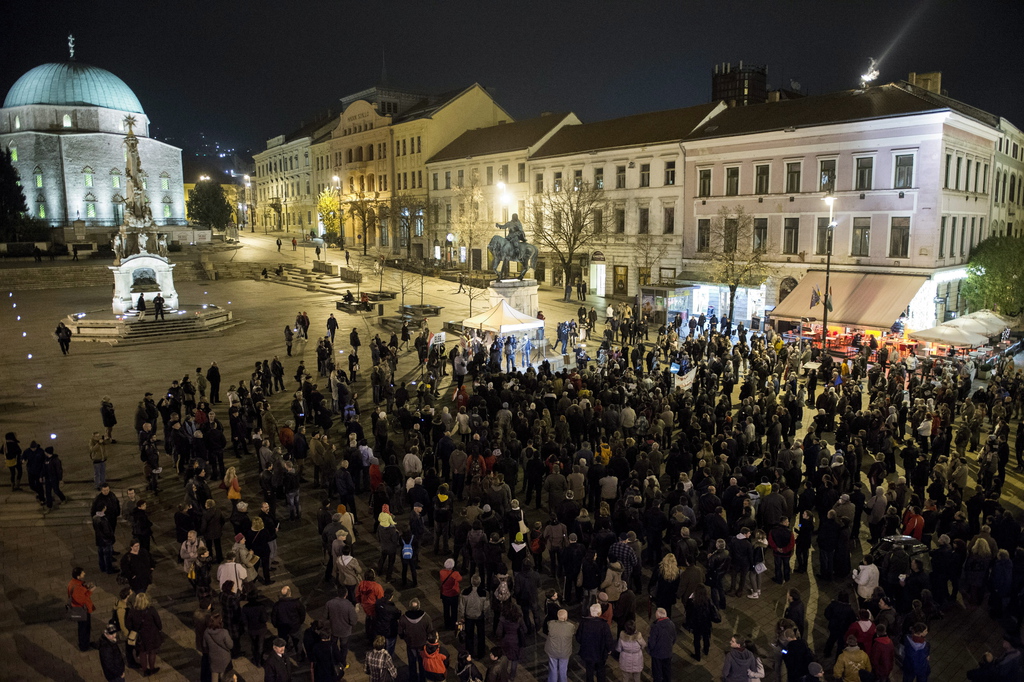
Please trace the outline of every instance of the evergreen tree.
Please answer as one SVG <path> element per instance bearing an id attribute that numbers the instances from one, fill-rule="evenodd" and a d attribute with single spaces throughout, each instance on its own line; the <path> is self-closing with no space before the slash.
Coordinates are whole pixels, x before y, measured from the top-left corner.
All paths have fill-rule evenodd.
<path id="1" fill-rule="evenodd" d="M 4 241 L 16 241 L 21 230 L 27 221 L 26 214 L 28 210 L 24 194 L 21 187 L 18 173 L 13 165 L 10 151 L 4 150 L 0 155 L 0 238 Z"/>
<path id="2" fill-rule="evenodd" d="M 232 208 L 226 199 L 221 185 L 210 180 L 203 180 L 196 184 L 187 201 L 187 212 L 189 217 L 197 223 L 221 230 L 225 229 L 232 219 Z"/>

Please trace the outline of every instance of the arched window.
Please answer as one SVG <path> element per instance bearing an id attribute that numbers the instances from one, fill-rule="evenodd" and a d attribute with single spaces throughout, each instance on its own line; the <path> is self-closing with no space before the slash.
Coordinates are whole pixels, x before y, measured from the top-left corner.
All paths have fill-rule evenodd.
<path id="1" fill-rule="evenodd" d="M 355 179 L 354 177 L 350 177 L 349 180 L 349 192 L 354 194 L 356 190 Z"/>
<path id="2" fill-rule="evenodd" d="M 798 283 L 793 277 L 786 277 L 780 284 L 778 302 L 782 302 L 796 287 Z"/>
<path id="3" fill-rule="evenodd" d="M 347 163 L 352 163 L 353 161 L 353 151 L 350 147 L 347 151 L 346 155 Z"/>
<path id="4" fill-rule="evenodd" d="M 36 188 L 43 188 L 43 176 L 42 171 L 40 167 L 36 166 L 33 171 L 34 180 L 34 184 Z"/>
<path id="5" fill-rule="evenodd" d="M 21 126 L 20 116 L 15 117 L 14 127 L 17 131 L 18 130 L 22 127 Z"/>
<path id="6" fill-rule="evenodd" d="M 367 145 L 366 152 L 366 157 L 368 161 L 374 160 L 374 151 L 372 143 L 371 145 Z"/>
<path id="7" fill-rule="evenodd" d="M 97 211 L 96 198 L 92 193 L 88 193 L 84 198 L 85 208 L 85 217 L 88 219 L 95 219 L 97 216 Z"/>
<path id="8" fill-rule="evenodd" d="M 167 191 L 169 188 L 169 183 L 170 177 L 167 172 L 162 172 L 160 175 L 160 185 L 161 185 L 160 189 L 163 191 Z"/>
<path id="9" fill-rule="evenodd" d="M 68 128 L 72 127 L 72 118 L 70 114 L 64 114 L 63 119 L 63 127 Z"/>
<path id="10" fill-rule="evenodd" d="M 366 190 L 366 180 L 365 176 L 360 176 L 359 183 L 359 188 L 361 192 L 365 192 Z"/>
<path id="11" fill-rule="evenodd" d="M 999 200 L 999 194 L 1000 172 L 998 169 L 995 174 L 995 183 L 994 181 L 995 195 L 994 199 L 997 203 Z"/>
<path id="12" fill-rule="evenodd" d="M 356 148 L 356 162 L 360 162 L 364 160 L 363 157 L 363 149 L 361 146 Z"/>
<path id="13" fill-rule="evenodd" d="M 87 188 L 93 188 L 93 169 L 87 165 L 83 170 L 84 186 Z"/>
<path id="14" fill-rule="evenodd" d="M 1016 198 L 1016 182 L 1017 178 L 1016 175 L 1011 175 L 1010 179 L 1009 188 L 1009 194 L 1011 203 L 1015 202 Z"/>

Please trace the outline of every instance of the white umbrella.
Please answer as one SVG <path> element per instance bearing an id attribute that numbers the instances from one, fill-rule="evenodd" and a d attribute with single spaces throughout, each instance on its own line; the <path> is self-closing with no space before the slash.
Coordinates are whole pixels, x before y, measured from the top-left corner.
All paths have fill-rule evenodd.
<path id="1" fill-rule="evenodd" d="M 933 328 L 909 333 L 910 337 L 918 340 L 955 346 L 965 346 L 974 347 L 983 345 L 988 342 L 988 337 L 961 329 L 945 325 L 941 325 Z"/>
<path id="2" fill-rule="evenodd" d="M 959 329 L 976 334 L 982 335 L 987 337 L 992 335 L 991 325 L 979 319 L 964 316 L 943 323 L 940 327 L 950 327 Z"/>
<path id="3" fill-rule="evenodd" d="M 989 335 L 1001 334 L 1012 323 L 1008 319 L 989 310 L 980 310 L 957 319 L 971 319 L 986 325 L 988 330 Z"/>

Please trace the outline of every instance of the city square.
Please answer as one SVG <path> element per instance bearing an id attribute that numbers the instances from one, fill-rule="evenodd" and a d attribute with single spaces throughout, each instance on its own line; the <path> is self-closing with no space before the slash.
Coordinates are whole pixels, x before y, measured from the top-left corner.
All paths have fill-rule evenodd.
<path id="1" fill-rule="evenodd" d="M 987 680 L 1020 679 L 1024 615 L 1024 475 L 1023 294 L 1016 283 L 1024 204 L 1024 141 L 1019 100 L 999 100 L 953 78 L 953 56 L 932 54 L 935 72 L 910 72 L 906 55 L 850 59 L 858 73 L 810 88 L 777 82 L 770 50 L 752 62 L 699 63 L 711 86 L 659 109 L 640 94 L 623 110 L 564 106 L 563 98 L 497 87 L 501 65 L 407 88 L 404 68 L 386 55 L 333 95 L 330 108 L 274 107 L 231 145 L 188 138 L 199 125 L 162 119 L 176 110 L 128 77 L 76 28 L 74 36 L 46 36 L 48 48 L 3 81 L 0 270 L 0 415 L 10 482 L 0 488 L 6 680 L 487 680 Z M 919 9 L 905 23 L 932 22 L 938 10 Z"/>

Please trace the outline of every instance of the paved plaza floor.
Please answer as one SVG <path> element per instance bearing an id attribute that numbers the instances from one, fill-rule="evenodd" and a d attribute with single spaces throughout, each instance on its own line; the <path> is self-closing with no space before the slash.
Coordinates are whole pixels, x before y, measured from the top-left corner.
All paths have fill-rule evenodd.
<path id="1" fill-rule="evenodd" d="M 248 378 L 253 361 L 282 357 L 289 386 L 299 360 L 315 371 L 315 342 L 296 344 L 295 357 L 286 359 L 282 331 L 300 309 L 309 312 L 312 334 L 324 334 L 327 315 L 334 311 L 340 322 L 336 351 L 348 352 L 348 330 L 358 327 L 365 343 L 378 331 L 372 316 L 353 317 L 336 311 L 332 297 L 264 281 L 181 282 L 177 289 L 182 302 L 227 305 L 243 323 L 216 337 L 117 348 L 102 344 L 72 343 L 70 356 L 62 356 L 52 334 L 56 322 L 69 312 L 109 309 L 109 287 L 31 291 L 0 291 L 0 430 L 17 432 L 24 448 L 32 439 L 54 447 L 64 460 L 66 503 L 46 514 L 27 490 L 15 492 L 0 486 L 0 560 L 3 570 L 3 590 L 0 596 L 0 650 L 8 653 L 0 667 L 0 680 L 100 680 L 98 653 L 77 651 L 75 625 L 64 616 L 65 590 L 72 566 L 83 565 L 96 585 L 93 637 L 108 618 L 118 587 L 113 576 L 99 574 L 88 508 L 94 495 L 87 443 L 92 431 L 101 429 L 100 400 L 108 394 L 116 406 L 119 422 L 113 433 L 119 442 L 109 447 L 108 479 L 120 496 L 128 485 L 144 488 L 132 426 L 135 408 L 146 392 L 161 392 L 176 378 L 217 361 L 223 376 L 222 394 L 230 383 Z M 178 564 L 172 514 L 183 497 L 174 475 L 165 475 L 162 490 L 149 507 L 155 527 L 153 552 L 158 563 L 151 591 L 163 619 L 165 640 L 158 657 L 159 680 L 198 680 L 200 659 L 193 645 L 191 614 L 197 603 Z M 785 588 L 767 580 L 760 601 L 731 598 L 722 624 L 715 627 L 711 655 L 698 664 L 689 656 L 691 640 L 680 627 L 674 662 L 674 678 L 699 681 L 717 679 L 731 633 L 751 634 L 764 652 L 785 606 Z M 304 486 L 301 522 L 282 521 L 276 584 L 259 589 L 273 599 L 284 584 L 306 601 L 310 619 L 323 617 L 325 601 L 334 594 L 321 581 L 323 570 L 314 517 L 318 494 Z M 997 652 L 1002 625 L 990 619 L 986 608 L 966 609 L 958 605 L 931 627 L 933 680 L 961 680 L 987 648 Z M 811 574 L 795 576 L 786 588 L 797 587 L 807 602 L 811 645 L 820 650 L 826 635 L 821 614 L 841 583 L 820 583 Z M 442 620 L 436 573 L 443 559 L 428 550 L 422 555 L 420 586 L 395 592 L 402 611 L 411 598 L 419 597 L 436 624 Z M 244 249 L 216 256 L 255 261 L 301 262 L 301 252 L 277 254 L 272 235 L 243 235 Z M 443 319 L 462 319 L 469 311 L 467 297 L 455 294 L 458 285 L 427 278 L 424 302 L 446 306 Z M 547 665 L 542 638 L 535 637 L 527 645 L 516 680 L 546 679 Z M 360 499 L 355 554 L 364 565 L 376 565 L 377 552 L 367 519 L 366 498 Z M 558 320 L 574 318 L 578 303 L 558 302 L 559 293 L 542 288 L 541 301 L 552 337 Z M 227 465 L 239 465 L 244 499 L 256 499 L 255 463 L 252 457 L 238 461 L 227 454 Z M 357 626 L 347 679 L 364 680 L 362 626 Z M 280 392 L 269 400 L 280 422 L 289 417 L 290 392 Z M 234 665 L 245 680 L 261 680 L 262 673 L 243 657 Z M 1016 505 L 1022 494 L 1022 477 L 1012 471 L 1006 495 Z M 414 354 L 402 355 L 398 376 L 417 377 Z M 646 634 L 649 621 L 646 596 L 638 599 L 639 629 Z M 366 370 L 356 390 L 363 394 L 364 417 L 370 404 Z M 404 680 L 405 645 L 399 641 L 396 659 Z M 124 551 L 129 529 L 119 526 L 117 550 Z M 569 666 L 572 680 L 583 679 L 582 665 Z M 620 679 L 616 663 L 609 660 L 609 679 Z M 593 300 L 603 324 L 605 300 Z M 214 488 L 214 497 L 227 510 L 223 491 Z M 442 633 L 442 640 L 454 652 L 451 633 Z M 544 518 L 530 508 L 528 521 Z M 309 678 L 308 666 L 295 679 Z M 329 259 L 344 260 L 333 250 Z M 406 302 L 419 303 L 418 293 Z"/>

